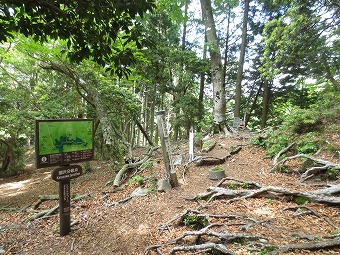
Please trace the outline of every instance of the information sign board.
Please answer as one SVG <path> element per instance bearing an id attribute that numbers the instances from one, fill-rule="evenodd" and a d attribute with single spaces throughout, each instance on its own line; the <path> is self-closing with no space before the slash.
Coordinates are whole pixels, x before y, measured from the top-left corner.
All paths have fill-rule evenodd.
<path id="1" fill-rule="evenodd" d="M 70 166 L 66 166 L 57 168 L 53 171 L 52 170 L 51 178 L 56 181 L 63 181 L 63 180 L 76 178 L 82 175 L 82 167 L 79 165 L 68 165 Z"/>
<path id="2" fill-rule="evenodd" d="M 36 120 L 36 164 L 37 168 L 41 168 L 62 165 L 67 165 L 78 162 L 88 161 L 94 159 L 94 128 L 92 119 L 63 119 L 59 120 Z"/>

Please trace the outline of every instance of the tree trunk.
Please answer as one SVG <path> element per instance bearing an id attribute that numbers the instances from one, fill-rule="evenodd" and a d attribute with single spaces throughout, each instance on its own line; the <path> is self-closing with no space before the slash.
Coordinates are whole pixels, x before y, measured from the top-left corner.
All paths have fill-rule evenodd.
<path id="1" fill-rule="evenodd" d="M 0 175 L 7 172 L 5 171 L 9 170 L 8 169 L 13 157 L 13 151 L 12 147 L 10 143 L 6 141 L 1 139 L 0 142 L 0 143 L 5 145 L 6 147 L 5 151 L 2 156 L 0 154 L 2 162 L 0 170 Z"/>
<path id="2" fill-rule="evenodd" d="M 203 100 L 204 96 L 205 77 L 205 72 L 203 71 L 201 71 L 200 76 L 200 82 L 199 99 L 199 108 L 198 121 L 199 123 L 203 120 L 204 106 Z M 207 50 L 207 48 L 206 44 L 207 40 L 205 35 L 205 40 L 203 54 L 203 62 L 206 58 Z M 201 130 L 201 128 L 200 124 L 197 128 L 197 131 L 200 132 Z"/>
<path id="3" fill-rule="evenodd" d="M 224 87 L 226 87 L 226 83 L 227 69 L 228 59 L 229 45 L 229 41 L 230 33 L 229 35 L 230 19 L 231 14 L 230 5 L 228 9 L 228 14 L 227 29 L 227 33 L 225 41 L 225 49 L 224 56 L 223 73 L 223 81 Z"/>
<path id="4" fill-rule="evenodd" d="M 252 113 L 254 110 L 255 109 L 258 98 L 259 95 L 263 85 L 263 82 L 261 82 L 259 88 L 258 88 L 255 96 L 251 107 L 248 114 L 247 114 L 245 122 L 245 126 L 247 126 L 248 123 L 252 114 Z"/>
<path id="5" fill-rule="evenodd" d="M 211 61 L 212 82 L 213 86 L 213 119 L 216 126 L 220 126 L 219 127 L 220 132 L 222 125 L 224 129 L 226 118 L 226 113 L 225 115 L 226 107 L 225 88 L 223 82 L 223 68 L 221 60 L 221 56 L 219 46 L 215 25 L 213 17 L 212 9 L 210 0 L 200 0 L 202 11 L 203 20 L 204 20 L 207 42 L 209 46 L 209 50 Z"/>
<path id="6" fill-rule="evenodd" d="M 263 104 L 262 112 L 261 123 L 261 129 L 264 129 L 266 126 L 267 117 L 269 108 L 270 94 L 270 88 L 268 80 L 265 80 L 263 84 L 264 84 Z"/>
<path id="7" fill-rule="evenodd" d="M 242 37 L 241 49 L 239 61 L 238 66 L 238 70 L 236 84 L 235 102 L 234 117 L 240 117 L 241 93 L 242 95 L 241 86 L 243 75 L 243 69 L 247 39 L 247 29 L 248 17 L 250 0 L 246 0 L 245 2 L 245 6 L 243 22 Z"/>

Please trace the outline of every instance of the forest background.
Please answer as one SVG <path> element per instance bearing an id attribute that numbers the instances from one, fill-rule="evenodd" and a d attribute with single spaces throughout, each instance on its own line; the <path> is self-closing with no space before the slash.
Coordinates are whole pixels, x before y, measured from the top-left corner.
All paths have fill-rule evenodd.
<path id="1" fill-rule="evenodd" d="M 0 10 L 1 45 L 0 50 L 0 175 L 12 175 L 24 171 L 25 154 L 34 143 L 34 127 L 36 119 L 85 118 L 95 118 L 96 160 L 109 160 L 114 164 L 123 160 L 131 161 L 131 148 L 139 146 L 152 146 L 160 144 L 154 117 L 157 111 L 165 110 L 172 141 L 187 139 L 190 128 L 194 126 L 196 138 L 200 139 L 210 133 L 233 133 L 235 120 L 243 119 L 248 130 L 262 130 L 271 126 L 268 141 L 257 141 L 274 155 L 299 135 L 298 150 L 302 153 L 314 153 L 322 146 L 329 146 L 319 131 L 339 133 L 337 122 L 340 114 L 339 94 L 340 46 L 340 2 L 315 0 L 278 1 L 254 0 L 237 1 L 183 0 L 135 1 L 128 4 L 123 1 L 73 1 L 47 3 L 38 1 L 1 1 Z M 319 127 L 321 122 L 330 122 L 325 131 Z"/>

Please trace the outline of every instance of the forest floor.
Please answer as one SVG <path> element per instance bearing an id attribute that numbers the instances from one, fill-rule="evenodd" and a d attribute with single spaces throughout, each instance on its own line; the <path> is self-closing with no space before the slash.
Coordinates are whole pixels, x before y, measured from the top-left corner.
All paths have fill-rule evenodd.
<path id="1" fill-rule="evenodd" d="M 89 194 L 91 197 L 71 203 L 71 220 L 78 222 L 71 227 L 71 233 L 63 237 L 59 237 L 59 214 L 27 222 L 22 221 L 36 213 L 31 206 L 39 199 L 39 195 L 58 194 L 58 183 L 50 178 L 50 169 L 32 170 L 18 176 L 0 180 L 0 222 L 0 254 L 46 255 L 59 254 L 142 255 L 148 246 L 150 250 L 144 254 L 167 254 L 176 246 L 184 246 L 191 247 L 199 242 L 218 242 L 219 238 L 209 236 L 180 238 L 184 235 L 199 230 L 180 223 L 182 218 L 186 210 L 197 210 L 213 224 L 209 230 L 221 233 L 249 235 L 259 237 L 246 240 L 240 238 L 226 244 L 227 248 L 235 254 L 282 254 L 275 248 L 290 243 L 297 243 L 324 240 L 340 233 L 340 207 L 314 203 L 304 205 L 315 213 L 295 214 L 291 207 L 299 206 L 290 197 L 254 198 L 241 199 L 232 203 L 225 203 L 224 199 L 219 198 L 211 201 L 183 199 L 206 192 L 208 188 L 219 183 L 208 178 L 208 172 L 211 166 L 197 166 L 191 163 L 184 171 L 184 167 L 176 167 L 180 185 L 167 192 L 152 191 L 145 196 L 134 197 L 123 203 L 114 203 L 129 197 L 139 184 L 124 182 L 120 191 L 112 192 L 114 188 L 105 184 L 112 178 L 114 171 L 108 162 L 91 162 L 93 170 L 71 181 L 71 194 Z M 306 191 L 317 189 L 327 184 L 339 184 L 339 181 L 328 181 L 321 178 L 310 179 L 301 184 L 299 174 L 271 173 L 272 159 L 268 158 L 263 150 L 249 145 L 249 134 L 244 133 L 236 137 L 215 137 L 216 145 L 208 154 L 217 157 L 225 156 L 229 146 L 241 145 L 242 149 L 238 153 L 231 156 L 219 167 L 224 167 L 228 177 L 258 183 L 263 186 L 276 186 L 291 190 Z M 146 179 L 143 185 L 150 188 L 156 179 L 165 175 L 160 148 L 153 157 L 153 167 L 138 174 Z M 284 254 L 340 254 L 340 247 L 320 250 L 296 250 Z M 41 204 L 38 209 L 51 208 L 59 202 L 53 200 Z M 196 251 L 178 251 L 176 254 L 223 254 Z M 186 144 L 173 148 L 173 153 L 187 153 Z M 335 159 L 325 154 L 318 157 L 339 163 L 339 159 Z M 302 167 L 296 162 L 290 162 L 291 169 Z M 225 185 L 235 185 L 235 181 L 229 180 Z M 159 245 L 158 252 L 155 246 L 150 249 L 151 245 Z M 194 211 L 185 216 L 194 215 Z M 14 210 L 7 212 L 5 208 Z"/>

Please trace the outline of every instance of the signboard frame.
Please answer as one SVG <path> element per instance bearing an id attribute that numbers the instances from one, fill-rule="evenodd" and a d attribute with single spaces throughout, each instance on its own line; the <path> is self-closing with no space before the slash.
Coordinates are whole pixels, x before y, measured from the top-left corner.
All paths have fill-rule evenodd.
<path id="1" fill-rule="evenodd" d="M 36 120 L 35 129 L 35 133 L 36 137 L 35 141 L 36 145 L 35 147 L 36 157 L 36 168 L 41 168 L 72 164 L 73 163 L 77 163 L 81 162 L 94 160 L 94 119 L 48 119 L 46 120 Z M 91 147 L 90 149 L 69 151 L 65 152 L 54 153 L 48 154 L 40 154 L 40 147 L 41 137 L 40 126 L 44 123 L 53 123 L 57 124 L 60 123 L 65 125 L 66 122 L 72 123 L 77 122 L 90 122 L 92 130 Z"/>

